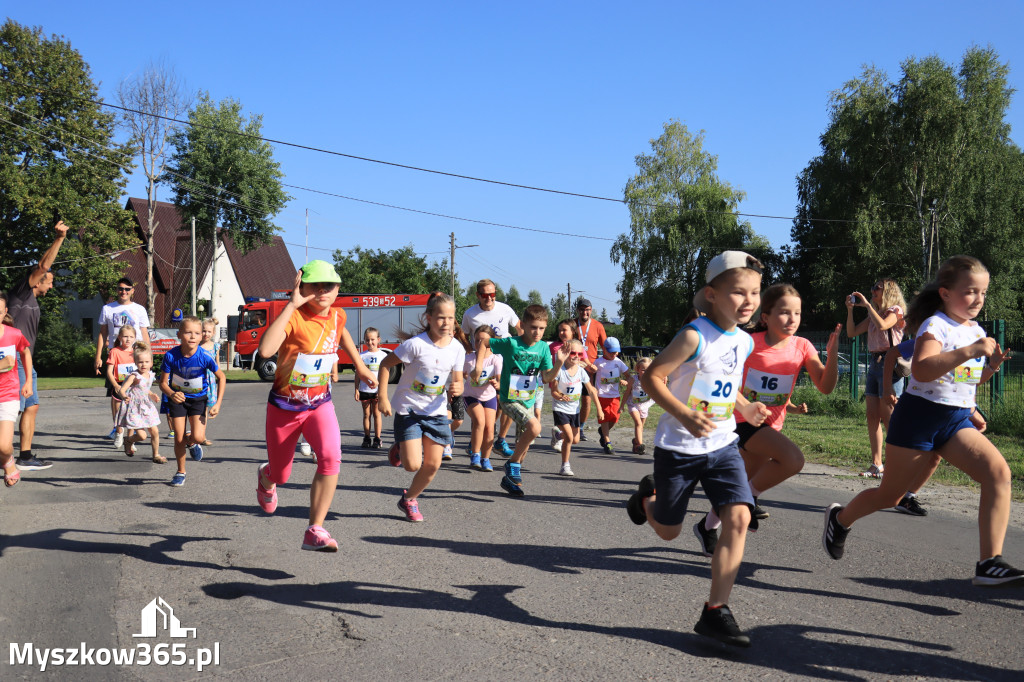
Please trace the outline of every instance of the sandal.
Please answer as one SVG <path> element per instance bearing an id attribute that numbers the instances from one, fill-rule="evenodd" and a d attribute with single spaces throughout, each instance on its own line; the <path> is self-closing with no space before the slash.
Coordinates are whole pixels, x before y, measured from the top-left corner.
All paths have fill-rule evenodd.
<path id="1" fill-rule="evenodd" d="M 163 464 L 167 463 L 167 459 L 164 457 L 160 455 L 154 455 L 152 458 L 152 462 L 155 463 L 159 464 Z"/>
<path id="2" fill-rule="evenodd" d="M 881 479 L 884 473 L 884 465 L 878 466 L 872 464 L 867 471 L 861 473 L 859 476 L 869 478 Z"/>
<path id="3" fill-rule="evenodd" d="M 12 461 L 8 464 L 14 467 L 13 473 L 9 472 L 5 467 L 4 474 L 4 484 L 9 488 L 17 484 L 20 480 L 20 473 L 12 457 Z"/>

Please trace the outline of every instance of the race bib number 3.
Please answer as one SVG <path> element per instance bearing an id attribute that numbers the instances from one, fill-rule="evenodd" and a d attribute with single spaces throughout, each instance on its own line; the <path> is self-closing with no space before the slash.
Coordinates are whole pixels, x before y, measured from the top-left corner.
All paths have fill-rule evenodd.
<path id="1" fill-rule="evenodd" d="M 411 385 L 411 389 L 415 392 L 425 395 L 432 396 L 439 396 L 445 389 L 448 376 L 448 372 L 433 372 L 426 368 L 421 368 Z"/>
<path id="2" fill-rule="evenodd" d="M 327 354 L 317 355 L 300 353 L 297 357 L 290 376 L 290 385 L 299 388 L 310 388 L 328 385 L 332 366 L 337 356 L 333 354 Z"/>
<path id="3" fill-rule="evenodd" d="M 698 372 L 692 385 L 690 395 L 687 404 L 691 409 L 707 414 L 712 421 L 726 421 L 732 417 L 736 396 L 736 375 L 710 375 Z"/>
<path id="4" fill-rule="evenodd" d="M 527 401 L 533 398 L 537 389 L 538 378 L 534 376 L 511 374 L 509 380 L 509 384 L 507 396 L 507 400 L 518 401 Z"/>
<path id="5" fill-rule="evenodd" d="M 195 395 L 203 392 L 203 377 L 201 376 L 187 379 L 173 373 L 170 382 L 173 389 L 187 395 Z"/>
<path id="6" fill-rule="evenodd" d="M 14 346 L 4 346 L 0 347 L 0 373 L 5 373 L 13 369 L 16 365 L 16 350 Z"/>
<path id="7" fill-rule="evenodd" d="M 747 373 L 743 388 L 743 394 L 751 402 L 759 401 L 767 406 L 784 406 L 788 401 L 794 387 L 794 377 L 790 375 L 777 375 L 750 368 Z"/>

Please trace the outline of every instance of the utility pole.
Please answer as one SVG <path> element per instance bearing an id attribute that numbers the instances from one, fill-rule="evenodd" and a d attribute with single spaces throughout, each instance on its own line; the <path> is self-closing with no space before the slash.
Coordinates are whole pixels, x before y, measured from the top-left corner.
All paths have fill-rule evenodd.
<path id="1" fill-rule="evenodd" d="M 308 254 L 308 234 L 309 212 L 308 207 L 305 211 L 305 258 L 304 262 L 309 263 Z"/>
<path id="2" fill-rule="evenodd" d="M 454 300 L 456 296 L 455 287 L 455 235 L 453 231 L 450 235 L 450 254 L 451 276 L 451 295 Z"/>
<path id="3" fill-rule="evenodd" d="M 191 278 L 191 303 L 190 314 L 194 316 L 197 314 L 196 309 L 197 304 L 196 275 L 196 253 L 195 230 L 195 218 L 193 217 L 191 221 L 191 269 L 192 273 Z"/>
<path id="4" fill-rule="evenodd" d="M 567 283 L 567 304 L 569 312 L 570 318 L 574 312 L 573 310 L 571 294 L 571 283 Z"/>

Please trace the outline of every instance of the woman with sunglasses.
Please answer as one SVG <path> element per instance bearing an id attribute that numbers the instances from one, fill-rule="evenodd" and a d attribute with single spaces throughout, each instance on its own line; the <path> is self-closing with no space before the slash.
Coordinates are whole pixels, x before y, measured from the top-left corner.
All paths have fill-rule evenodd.
<path id="1" fill-rule="evenodd" d="M 845 301 L 847 310 L 846 333 L 851 338 L 867 333 L 867 343 L 871 358 L 867 373 L 865 390 L 867 413 L 867 421 L 872 461 L 871 465 L 861 476 L 880 479 L 884 470 L 882 459 L 883 426 L 887 429 L 893 407 L 883 400 L 883 381 L 892 383 L 892 394 L 898 398 L 903 392 L 904 379 L 893 381 L 893 376 L 883 377 L 884 358 L 889 346 L 898 344 L 902 341 L 905 324 L 903 320 L 906 304 L 900 288 L 893 279 L 880 279 L 872 286 L 870 303 L 861 292 L 853 292 Z M 867 317 L 859 322 L 854 324 L 854 310 L 857 306 L 866 309 Z M 856 360 L 851 357 L 851 365 Z"/>

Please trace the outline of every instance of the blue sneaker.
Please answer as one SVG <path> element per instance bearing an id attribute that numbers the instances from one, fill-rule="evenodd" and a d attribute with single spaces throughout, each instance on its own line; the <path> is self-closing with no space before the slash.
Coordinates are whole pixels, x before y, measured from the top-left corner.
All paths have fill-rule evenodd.
<path id="1" fill-rule="evenodd" d="M 472 453 L 470 456 L 470 468 L 477 470 L 482 470 L 481 459 L 481 455 L 478 453 Z"/>
<path id="2" fill-rule="evenodd" d="M 518 486 L 522 486 L 521 469 L 521 464 L 508 461 L 504 464 L 504 469 L 506 476 L 510 481 Z"/>
<path id="3" fill-rule="evenodd" d="M 500 484 L 502 488 L 508 492 L 512 497 L 520 497 L 524 495 L 524 492 L 520 484 L 513 482 L 507 475 L 502 477 Z"/>
<path id="4" fill-rule="evenodd" d="M 482 458 L 480 464 L 480 470 L 486 472 L 492 472 L 494 471 L 489 458 Z"/>
<path id="5" fill-rule="evenodd" d="M 183 486 L 186 478 L 186 474 L 181 472 L 176 472 L 172 478 L 171 483 L 172 486 Z"/>
<path id="6" fill-rule="evenodd" d="M 494 448 L 498 450 L 501 454 L 507 458 L 514 455 L 514 449 L 509 446 L 506 441 L 502 438 L 497 438 L 494 443 Z"/>
<path id="7" fill-rule="evenodd" d="M 110 432 L 107 436 L 107 438 L 111 440 L 116 440 L 117 430 L 115 426 Z"/>
<path id="8" fill-rule="evenodd" d="M 192 445 L 188 448 L 191 458 L 195 461 L 201 461 L 203 458 L 203 449 L 201 445 L 197 443 Z"/>

